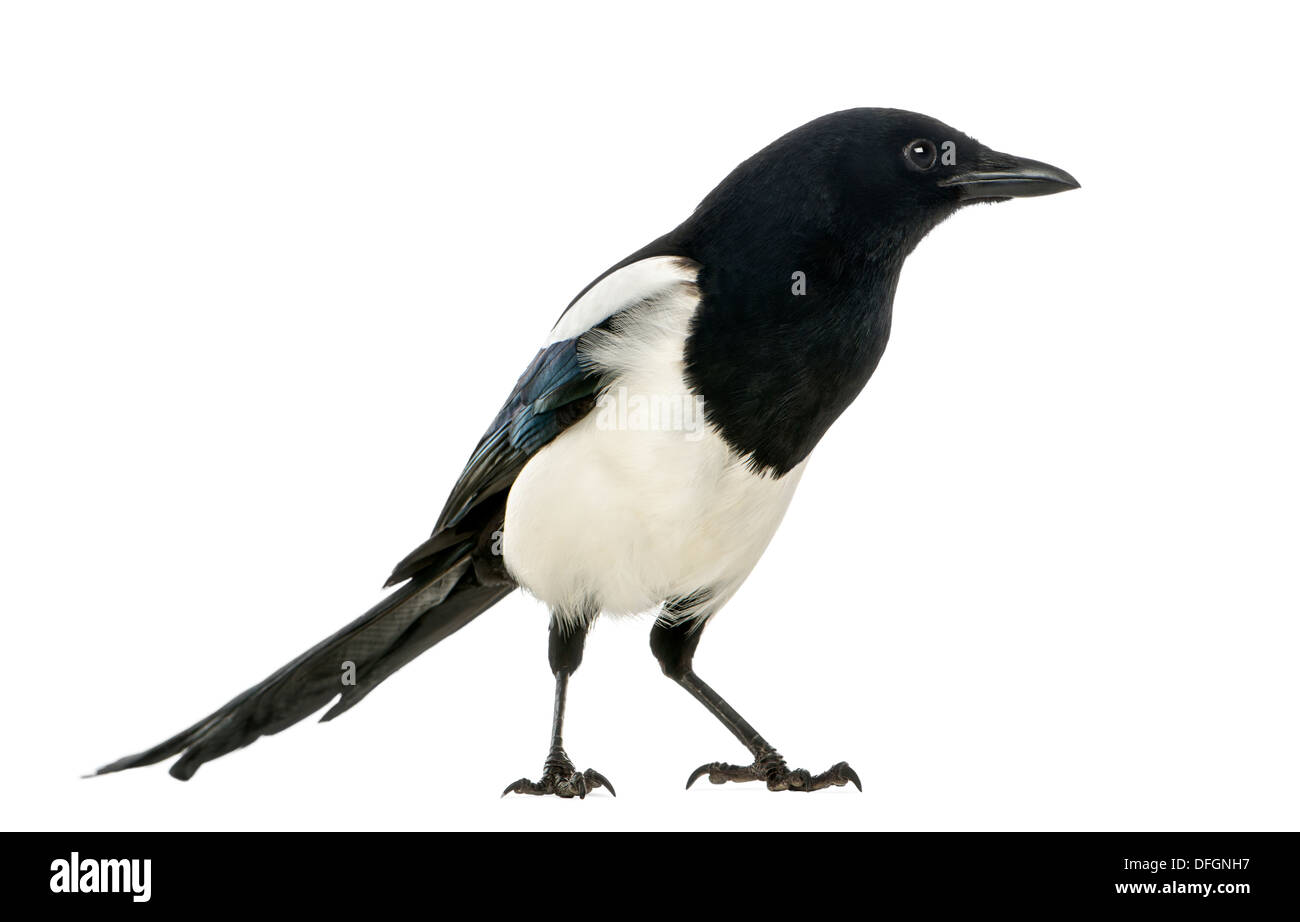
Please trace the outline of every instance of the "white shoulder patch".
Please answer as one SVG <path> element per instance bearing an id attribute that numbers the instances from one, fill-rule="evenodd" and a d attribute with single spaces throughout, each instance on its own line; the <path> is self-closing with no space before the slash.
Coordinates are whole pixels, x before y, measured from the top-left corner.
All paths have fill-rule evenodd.
<path id="1" fill-rule="evenodd" d="M 607 275 L 594 285 L 566 310 L 553 329 L 547 345 L 558 343 L 581 335 L 619 311 L 645 300 L 660 296 L 677 285 L 695 282 L 699 268 L 689 260 L 676 256 L 660 256 L 640 260 Z"/>

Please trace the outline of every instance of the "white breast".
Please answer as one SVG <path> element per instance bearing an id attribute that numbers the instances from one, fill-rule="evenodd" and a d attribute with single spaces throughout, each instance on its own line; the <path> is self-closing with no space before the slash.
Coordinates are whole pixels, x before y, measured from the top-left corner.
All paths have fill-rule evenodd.
<path id="1" fill-rule="evenodd" d="M 503 548 L 507 567 L 521 585 L 564 615 L 593 605 L 610 614 L 648 612 L 665 600 L 709 590 L 710 600 L 695 614 L 709 616 L 736 591 L 757 562 L 780 523 L 803 470 L 803 463 L 781 479 L 754 474 L 703 418 L 703 406 L 684 381 L 683 348 L 699 298 L 692 275 L 682 278 L 683 263 L 671 260 L 647 285 L 631 286 L 628 301 L 635 306 L 616 314 L 612 333 L 592 332 L 583 346 L 587 359 L 606 372 L 609 385 L 592 413 L 556 438 L 527 464 L 511 489 L 506 510 Z M 645 279 L 646 267 L 638 263 L 619 272 L 637 271 Z"/>

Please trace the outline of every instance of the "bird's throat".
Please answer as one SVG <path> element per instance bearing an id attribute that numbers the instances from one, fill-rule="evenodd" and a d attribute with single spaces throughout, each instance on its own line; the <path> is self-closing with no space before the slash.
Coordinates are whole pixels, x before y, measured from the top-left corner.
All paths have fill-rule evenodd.
<path id="1" fill-rule="evenodd" d="M 895 260 L 865 260 L 855 266 L 809 260 L 807 270 L 793 270 L 777 284 L 738 290 L 736 279 L 712 275 L 706 267 L 700 274 L 701 308 L 685 353 L 688 383 L 702 397 L 706 416 L 732 448 L 757 468 L 781 477 L 805 459 L 832 424 L 862 390 L 880 361 L 889 337 L 893 299 L 903 258 L 900 253 Z"/>

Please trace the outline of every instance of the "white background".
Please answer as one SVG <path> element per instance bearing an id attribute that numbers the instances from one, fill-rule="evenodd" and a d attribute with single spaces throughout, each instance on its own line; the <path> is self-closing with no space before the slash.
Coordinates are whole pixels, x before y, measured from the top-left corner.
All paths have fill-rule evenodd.
<path id="1" fill-rule="evenodd" d="M 439 4 L 231 3 L 10 3 L 0 15 L 0 382 L 3 386 L 3 671 L 0 822 L 5 828 L 281 829 L 412 828 L 1293 829 L 1300 825 L 1297 651 L 1297 335 L 1293 31 L 1269 5 L 1236 4 L 1220 18 L 1191 4 L 984 8 L 966 3 L 483 7 Z M 786 522 L 750 581 L 706 633 L 696 667 L 796 764 L 817 770 L 847 758 L 867 785 L 804 797 L 742 786 L 681 788 L 697 763 L 746 755 L 719 724 L 661 674 L 646 645 L 649 620 L 600 622 L 571 689 L 569 753 L 615 781 L 618 799 L 497 798 L 506 783 L 541 770 L 551 704 L 544 609 L 518 594 L 395 676 L 352 713 L 328 726 L 306 722 L 175 782 L 160 767 L 87 781 L 78 775 L 188 725 L 371 605 L 392 564 L 423 538 L 468 453 L 564 305 L 594 274 L 678 223 L 733 165 L 785 131 L 828 111 L 859 105 L 897 106 L 930 113 L 998 148 L 1061 165 L 1084 183 L 1077 193 L 965 210 L 923 242 L 902 275 L 891 346 L 872 383 L 817 449 Z"/>

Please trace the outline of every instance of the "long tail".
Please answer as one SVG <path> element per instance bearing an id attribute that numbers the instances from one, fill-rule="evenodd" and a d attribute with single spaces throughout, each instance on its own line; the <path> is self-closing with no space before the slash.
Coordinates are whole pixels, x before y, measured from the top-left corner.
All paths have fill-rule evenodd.
<path id="1" fill-rule="evenodd" d="M 352 707 L 395 671 L 478 616 L 516 588 L 497 561 L 485 559 L 473 540 L 444 548 L 416 572 L 407 583 L 357 619 L 197 723 L 155 747 L 104 766 L 95 773 L 103 774 L 156 763 L 183 752 L 170 771 L 171 776 L 188 781 L 202 764 L 282 730 L 320 709 L 336 696 L 340 698 L 321 720 L 330 720 Z M 355 684 L 343 684 L 344 663 L 354 663 Z"/>

